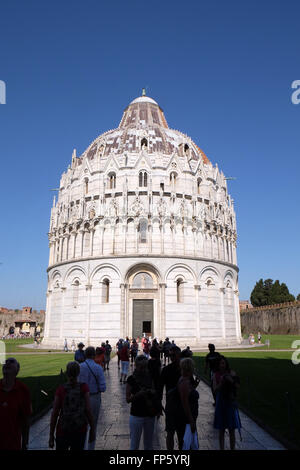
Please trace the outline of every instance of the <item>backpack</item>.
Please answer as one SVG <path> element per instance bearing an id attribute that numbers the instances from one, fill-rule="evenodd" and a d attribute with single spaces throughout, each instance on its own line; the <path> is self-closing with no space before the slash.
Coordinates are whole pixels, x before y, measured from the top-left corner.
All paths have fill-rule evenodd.
<path id="1" fill-rule="evenodd" d="M 146 407 L 145 409 L 146 413 L 147 416 L 152 417 L 158 416 L 161 413 L 162 409 L 161 400 L 160 400 L 156 391 L 152 389 L 143 389 L 141 392 L 143 395 Z"/>
<path id="2" fill-rule="evenodd" d="M 60 415 L 62 429 L 64 433 L 68 433 L 79 432 L 87 424 L 86 409 L 85 402 L 85 398 L 81 390 L 81 384 L 77 382 L 74 388 L 71 384 L 65 384 L 64 386 L 66 393 Z"/>
<path id="3" fill-rule="evenodd" d="M 156 390 L 142 386 L 135 380 L 136 385 L 139 390 L 136 395 L 138 395 L 142 397 L 145 404 L 145 415 L 150 417 L 154 417 L 160 415 L 163 408 L 161 402 L 160 398 Z"/>

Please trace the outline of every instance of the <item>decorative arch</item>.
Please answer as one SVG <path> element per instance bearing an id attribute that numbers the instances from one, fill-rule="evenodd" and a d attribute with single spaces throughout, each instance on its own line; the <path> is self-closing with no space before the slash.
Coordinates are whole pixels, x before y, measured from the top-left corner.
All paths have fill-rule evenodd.
<path id="1" fill-rule="evenodd" d="M 181 263 L 177 263 L 173 265 L 167 270 L 167 271 L 165 275 L 164 282 L 167 282 L 168 279 L 172 271 L 173 271 L 176 269 L 178 269 L 182 271 L 186 270 L 187 271 L 190 273 L 193 279 L 194 283 L 198 282 L 197 281 L 197 277 L 194 271 L 187 265 Z M 184 277 L 183 273 L 182 272 L 175 276 L 175 280 L 178 276 Z M 185 276 L 185 280 L 186 282 L 186 278 Z"/>

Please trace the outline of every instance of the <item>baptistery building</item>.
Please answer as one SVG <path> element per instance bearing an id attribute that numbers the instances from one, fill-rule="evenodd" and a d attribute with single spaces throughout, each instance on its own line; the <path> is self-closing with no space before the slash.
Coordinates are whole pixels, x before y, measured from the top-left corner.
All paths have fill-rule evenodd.
<path id="1" fill-rule="evenodd" d="M 133 100 L 124 111 L 119 126 L 98 136 L 79 157 L 73 152 L 70 165 L 61 178 L 58 195 L 51 210 L 49 237 L 50 254 L 49 259 L 46 316 L 43 345 L 61 348 L 65 340 L 97 345 L 108 338 L 113 345 L 121 337 L 140 337 L 144 334 L 164 340 L 167 336 L 181 346 L 206 346 L 209 341 L 219 346 L 239 344 L 241 340 L 238 289 L 238 271 L 236 255 L 236 221 L 233 201 L 228 193 L 226 177 L 207 157 L 188 135 L 169 127 L 163 111 L 159 104 L 143 92 L 142 96 Z"/>

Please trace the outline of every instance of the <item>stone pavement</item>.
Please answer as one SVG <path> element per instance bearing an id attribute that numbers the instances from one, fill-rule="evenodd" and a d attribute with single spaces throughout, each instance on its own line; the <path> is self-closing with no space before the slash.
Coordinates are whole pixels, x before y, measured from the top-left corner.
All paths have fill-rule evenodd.
<path id="1" fill-rule="evenodd" d="M 110 370 L 105 372 L 107 387 L 106 392 L 102 394 L 102 402 L 97 431 L 96 450 L 130 450 L 129 421 L 130 405 L 126 404 L 125 393 L 126 385 L 120 384 L 116 356 L 111 362 Z M 200 450 L 218 450 L 219 446 L 218 439 L 218 431 L 213 428 L 214 407 L 210 389 L 205 383 L 200 382 L 198 389 L 200 395 L 199 406 L 199 413 L 197 424 Z M 236 432 L 236 448 L 240 450 L 283 450 L 284 447 L 244 414 L 240 411 L 240 416 L 242 424 L 242 442 L 238 432 Z M 32 450 L 47 450 L 48 446 L 50 417 L 51 411 L 31 427 L 28 447 Z M 156 436 L 154 440 L 154 450 L 166 450 L 164 424 L 166 418 L 162 417 L 158 420 Z M 227 433 L 225 437 L 226 448 L 229 448 L 229 437 Z M 143 442 L 141 438 L 140 449 L 143 449 Z"/>

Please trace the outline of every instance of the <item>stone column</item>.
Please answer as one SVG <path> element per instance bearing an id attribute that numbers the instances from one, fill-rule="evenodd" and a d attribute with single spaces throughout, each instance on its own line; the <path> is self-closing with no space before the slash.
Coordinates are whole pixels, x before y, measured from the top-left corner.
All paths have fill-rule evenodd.
<path id="1" fill-rule="evenodd" d="M 69 260 L 70 256 L 69 255 L 69 250 L 70 238 L 70 234 L 67 234 L 66 237 L 67 242 L 66 253 L 66 260 Z"/>
<path id="2" fill-rule="evenodd" d="M 121 337 L 125 338 L 126 336 L 126 326 L 128 314 L 127 309 L 127 305 L 125 292 L 127 285 L 127 284 L 122 283 L 120 284 L 121 294 L 121 302 L 120 321 L 120 333 Z"/>
<path id="3" fill-rule="evenodd" d="M 93 250 L 94 240 L 95 228 L 91 228 L 90 231 L 90 256 L 93 256 Z"/>
<path id="4" fill-rule="evenodd" d="M 200 298 L 199 300 L 201 287 L 200 285 L 195 285 L 194 288 L 195 288 L 196 298 L 196 340 L 197 342 L 201 342 L 201 338 L 200 319 Z"/>
<path id="5" fill-rule="evenodd" d="M 73 250 L 72 257 L 74 260 L 76 253 L 76 245 L 77 233 L 75 229 L 73 232 L 72 230 L 73 240 Z"/>
<path id="6" fill-rule="evenodd" d="M 64 312 L 65 294 L 66 289 L 65 287 L 61 287 L 62 298 L 61 305 L 61 309 L 60 326 L 60 333 L 59 337 L 63 345 L 64 335 L 63 327 L 64 317 Z"/>
<path id="7" fill-rule="evenodd" d="M 87 344 L 89 345 L 90 339 L 90 298 L 92 286 L 91 284 L 87 284 L 86 287 L 87 294 L 87 298 L 86 319 L 86 331 L 85 335 Z"/>
<path id="8" fill-rule="evenodd" d="M 221 288 L 220 289 L 220 297 L 221 315 L 221 321 L 222 337 L 224 340 L 225 342 L 226 338 L 226 325 L 224 307 L 224 302 L 225 288 L 223 287 Z"/>
<path id="9" fill-rule="evenodd" d="M 167 285 L 165 283 L 161 283 L 159 284 L 160 290 L 160 329 L 159 334 L 160 332 L 160 338 L 164 339 L 166 336 L 166 319 L 165 300 L 165 290 Z"/>
<path id="10" fill-rule="evenodd" d="M 80 239 L 80 244 L 79 257 L 82 257 L 83 255 L 83 247 L 84 233 L 84 229 L 80 229 L 79 231 Z"/>
<path id="11" fill-rule="evenodd" d="M 241 322 L 240 318 L 239 301 L 239 291 L 235 289 L 234 294 L 235 294 L 234 299 L 234 305 L 236 324 L 236 335 L 238 340 L 241 340 Z"/>

